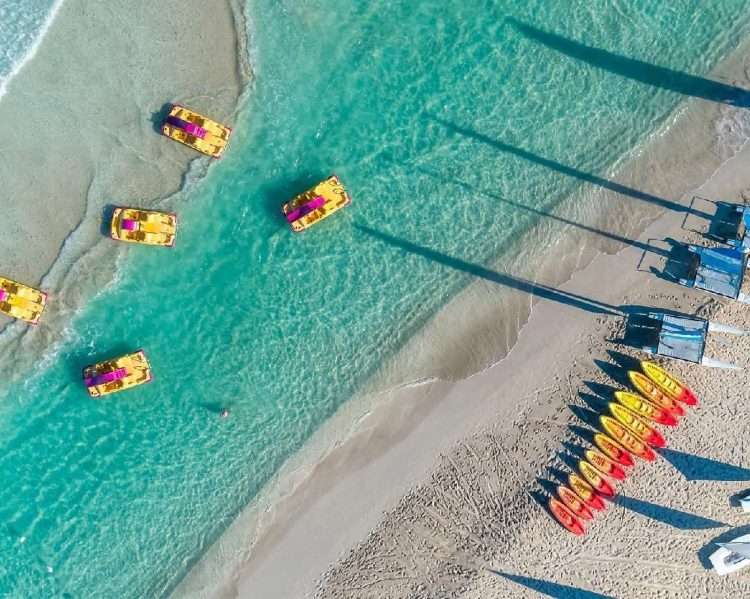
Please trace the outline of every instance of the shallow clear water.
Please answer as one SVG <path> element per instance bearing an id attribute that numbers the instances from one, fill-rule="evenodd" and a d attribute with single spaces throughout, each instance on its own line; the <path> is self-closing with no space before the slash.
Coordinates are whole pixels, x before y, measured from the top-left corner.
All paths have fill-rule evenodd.
<path id="1" fill-rule="evenodd" d="M 63 0 L 1 0 L 0 5 L 0 96 L 4 91 L 9 79 L 41 40 L 48 22 Z"/>
<path id="2" fill-rule="evenodd" d="M 746 33 L 747 9 L 739 0 L 695 11 L 689 2 L 548 2 L 376 1 L 357 7 L 350 0 L 251 0 L 249 8 L 258 79 L 238 122 L 229 152 L 178 206 L 180 229 L 175 250 L 131 247 L 118 284 L 92 302 L 74 322 L 65 345 L 45 371 L 2 391 L 5 407 L 0 432 L 0 596 L 152 597 L 166 593 L 295 449 L 442 304 L 472 277 L 461 261 L 482 265 L 529 225 L 530 214 L 472 191 L 472 186 L 494 190 L 495 195 L 544 209 L 582 184 L 565 166 L 596 175 L 646 138 L 688 94 L 710 101 L 736 101 L 735 91 L 682 76 L 703 74 Z M 292 235 L 279 215 L 279 203 L 331 172 L 337 173 L 353 195 L 353 206 L 302 235 Z M 141 347 L 147 351 L 156 376 L 152 384 L 104 401 L 90 401 L 80 381 L 84 364 Z M 233 412 L 227 421 L 217 416 L 223 405 Z"/>

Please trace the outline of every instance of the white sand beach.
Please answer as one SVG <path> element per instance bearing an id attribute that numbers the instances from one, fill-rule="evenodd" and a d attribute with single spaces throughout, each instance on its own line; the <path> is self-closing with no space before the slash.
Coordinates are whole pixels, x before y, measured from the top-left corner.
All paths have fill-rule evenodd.
<path id="1" fill-rule="evenodd" d="M 346 405 L 308 445 L 307 460 L 299 456 L 285 468 L 262 500 L 251 505 L 181 584 L 174 597 L 743 597 L 750 588 L 747 574 L 721 579 L 705 567 L 712 540 L 732 535 L 732 528 L 748 522 L 729 498 L 750 486 L 750 460 L 742 451 L 748 408 L 743 371 L 726 372 L 671 361 L 666 365 L 698 392 L 701 402 L 675 430 L 666 430 L 670 450 L 654 464 L 639 463 L 620 488 L 620 499 L 594 521 L 585 538 L 577 539 L 558 526 L 532 496 L 544 490 L 537 479 L 552 479 L 552 470 L 568 470 L 558 455 L 567 445 L 583 444 L 573 428 L 587 426 L 576 414 L 587 406 L 587 397 L 621 385 L 622 362 L 644 356 L 619 344 L 623 318 L 606 314 L 624 305 L 645 305 L 698 313 L 728 324 L 750 329 L 748 307 L 722 302 L 657 278 L 647 269 L 655 251 L 665 239 L 700 242 L 699 234 L 685 230 L 687 209 L 696 196 L 741 202 L 750 195 L 750 146 L 722 164 L 731 147 L 726 137 L 716 139 L 723 126 L 736 130 L 738 140 L 744 116 L 696 101 L 675 116 L 675 124 L 616 174 L 619 184 L 664 199 L 662 206 L 641 206 L 619 189 L 592 192 L 592 201 L 607 202 L 587 232 L 570 229 L 572 242 L 582 244 L 571 262 L 561 263 L 568 246 L 554 245 L 534 280 L 549 286 L 527 318 L 519 309 L 519 332 L 498 330 L 492 308 L 486 308 L 491 286 L 484 280 L 465 291 L 372 383 L 369 394 Z M 748 339 L 711 342 L 711 354 L 747 367 Z M 723 64 L 715 75 L 745 84 L 743 50 Z M 490 337 L 495 349 L 461 351 Z M 462 379 L 462 374 L 480 366 L 479 373 Z M 526 293 L 517 301 L 531 309 Z"/>

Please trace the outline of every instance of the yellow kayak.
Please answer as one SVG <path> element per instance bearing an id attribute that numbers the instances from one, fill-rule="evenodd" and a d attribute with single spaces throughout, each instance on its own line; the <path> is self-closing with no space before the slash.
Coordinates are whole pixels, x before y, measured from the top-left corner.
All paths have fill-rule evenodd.
<path id="1" fill-rule="evenodd" d="M 0 277 L 0 312 L 17 319 L 36 325 L 39 321 L 46 305 L 47 297 L 46 293 L 7 278 Z"/>
<path id="2" fill-rule="evenodd" d="M 331 175 L 330 177 L 304 192 L 282 205 L 282 211 L 293 231 L 300 232 L 309 228 L 351 203 L 351 198 L 337 176 Z"/>
<path id="3" fill-rule="evenodd" d="M 596 449 L 587 449 L 584 454 L 589 463 L 596 468 L 599 472 L 603 474 L 619 480 L 623 480 L 626 478 L 626 474 L 623 468 L 613 460 L 608 457 L 600 451 Z"/>
<path id="4" fill-rule="evenodd" d="M 620 444 L 604 433 L 599 432 L 594 435 L 594 443 L 604 454 L 621 465 L 631 467 L 635 465 L 629 452 Z"/>
<path id="5" fill-rule="evenodd" d="M 622 445 L 631 453 L 647 461 L 654 461 L 656 457 L 655 454 L 648 444 L 643 441 L 636 435 L 618 421 L 608 416 L 601 416 L 600 421 L 604 429 L 611 437 Z"/>
<path id="6" fill-rule="evenodd" d="M 641 361 L 641 367 L 648 378 L 659 387 L 662 391 L 673 399 L 692 406 L 698 403 L 697 396 L 685 384 L 681 382 L 675 377 L 667 372 L 655 363 L 650 361 Z"/>
<path id="7" fill-rule="evenodd" d="M 83 378 L 90 396 L 94 398 L 125 390 L 152 381 L 152 375 L 150 366 L 143 350 L 137 351 L 114 359 L 106 360 L 83 368 Z"/>
<path id="8" fill-rule="evenodd" d="M 586 460 L 580 460 L 578 464 L 579 470 L 586 481 L 599 493 L 607 497 L 614 497 L 615 493 L 615 489 L 603 475 Z"/>
<path id="9" fill-rule="evenodd" d="M 660 424 L 671 426 L 675 426 L 678 422 L 669 412 L 650 402 L 639 395 L 625 391 L 616 391 L 614 395 L 618 402 L 639 415 Z"/>
<path id="10" fill-rule="evenodd" d="M 162 126 L 162 134 L 213 158 L 220 158 L 226 148 L 231 132 L 230 128 L 194 111 L 179 105 L 173 105 Z"/>
<path id="11" fill-rule="evenodd" d="M 175 213 L 119 207 L 114 210 L 111 223 L 111 238 L 120 241 L 170 247 L 174 247 L 177 221 Z"/>
<path id="12" fill-rule="evenodd" d="M 666 410 L 676 418 L 684 415 L 685 411 L 680 403 L 676 401 L 666 394 L 649 378 L 641 372 L 633 371 L 628 371 L 628 376 L 631 382 L 638 392 L 651 402 Z"/>
<path id="13" fill-rule="evenodd" d="M 618 403 L 610 402 L 609 407 L 612 414 L 620 423 L 648 444 L 657 447 L 665 447 L 666 441 L 659 431 L 649 425 L 635 413 Z"/>

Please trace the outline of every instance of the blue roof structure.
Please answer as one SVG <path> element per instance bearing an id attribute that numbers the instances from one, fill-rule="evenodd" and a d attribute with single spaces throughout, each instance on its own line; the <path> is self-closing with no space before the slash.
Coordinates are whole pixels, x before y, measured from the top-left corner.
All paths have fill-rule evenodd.
<path id="1" fill-rule="evenodd" d="M 661 321 L 657 353 L 664 356 L 681 359 L 697 363 L 701 363 L 703 357 L 708 329 L 709 322 L 703 319 L 684 316 L 675 316 L 662 313 L 650 313 L 650 317 Z"/>
<path id="2" fill-rule="evenodd" d="M 748 231 L 750 231 L 750 207 L 747 206 L 743 208 L 737 234 L 737 244 L 744 253 L 750 252 L 750 235 L 748 235 Z"/>
<path id="3" fill-rule="evenodd" d="M 696 255 L 697 261 L 690 279 L 685 282 L 690 286 L 735 299 L 740 295 L 748 256 L 737 248 L 710 248 L 699 246 L 690 246 L 689 250 Z"/>

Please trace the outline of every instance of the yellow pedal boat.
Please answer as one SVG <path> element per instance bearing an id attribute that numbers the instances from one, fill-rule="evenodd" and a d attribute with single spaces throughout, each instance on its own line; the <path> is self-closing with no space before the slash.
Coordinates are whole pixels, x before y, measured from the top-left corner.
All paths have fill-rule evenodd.
<path id="1" fill-rule="evenodd" d="M 282 210 L 293 231 L 300 232 L 316 224 L 330 215 L 351 203 L 351 198 L 336 175 L 332 175 L 308 190 L 296 196 L 282 206 Z"/>
<path id="2" fill-rule="evenodd" d="M 162 126 L 162 134 L 214 158 L 220 158 L 225 149 L 231 134 L 230 128 L 185 107 L 178 105 L 173 105 Z"/>
<path id="3" fill-rule="evenodd" d="M 117 358 L 103 361 L 83 368 L 83 379 L 91 398 L 98 398 L 113 393 L 121 391 L 152 381 L 152 373 L 147 359 L 142 349 L 137 351 Z"/>
<path id="4" fill-rule="evenodd" d="M 120 241 L 138 243 L 168 247 L 172 247 L 175 242 L 177 219 L 176 214 L 157 211 L 118 207 L 114 210 L 111 223 L 111 238 Z"/>
<path id="5" fill-rule="evenodd" d="M 13 318 L 19 319 L 34 325 L 38 324 L 47 301 L 47 293 L 22 284 L 7 278 L 0 277 L 0 312 L 5 314 Z"/>

